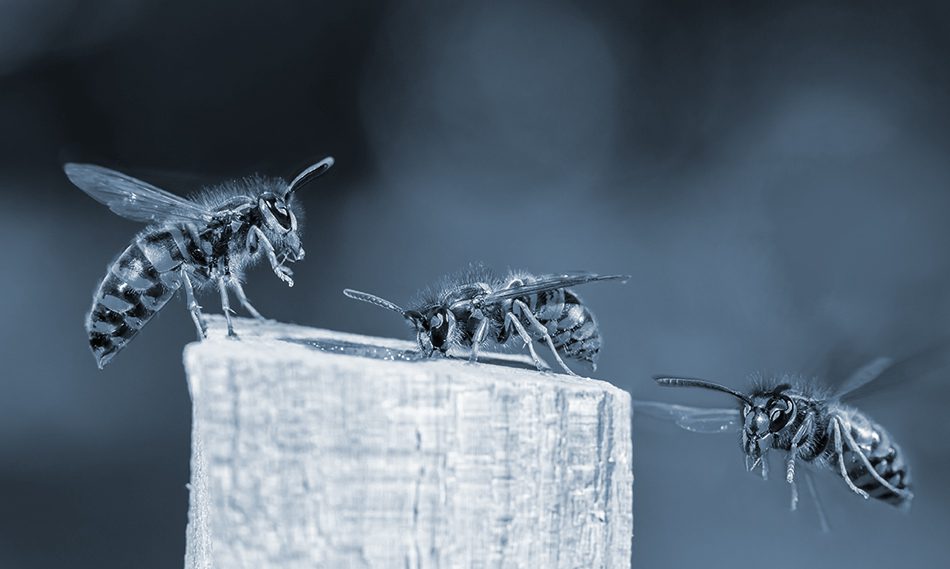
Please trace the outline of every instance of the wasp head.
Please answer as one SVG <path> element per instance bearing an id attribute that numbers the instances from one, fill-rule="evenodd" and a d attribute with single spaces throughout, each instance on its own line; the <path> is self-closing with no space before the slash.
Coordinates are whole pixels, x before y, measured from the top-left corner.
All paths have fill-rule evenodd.
<path id="1" fill-rule="evenodd" d="M 412 325 L 417 334 L 417 341 L 421 351 L 427 358 L 437 351 L 442 354 L 446 353 L 453 343 L 457 342 L 457 333 L 456 318 L 451 309 L 446 306 L 440 305 L 431 306 L 418 310 L 406 310 L 390 301 L 375 295 L 350 289 L 344 289 L 344 293 L 347 297 L 372 304 L 400 314 Z"/>
<path id="2" fill-rule="evenodd" d="M 741 442 L 743 450 L 751 461 L 750 470 L 757 466 L 764 453 L 775 444 L 775 437 L 791 423 L 796 411 L 795 401 L 784 393 L 790 386 L 783 384 L 768 393 L 754 395 L 743 403 L 743 428 L 741 438 Z"/>
<path id="3" fill-rule="evenodd" d="M 268 239 L 273 245 L 277 256 L 283 260 L 295 261 L 303 259 L 305 254 L 298 230 L 298 216 L 300 212 L 290 194 L 283 196 L 271 193 L 264 193 L 258 199 L 258 210 L 263 221 L 261 227 Z"/>
<path id="4" fill-rule="evenodd" d="M 302 246 L 298 225 L 303 213 L 295 197 L 298 190 L 308 182 L 321 175 L 333 165 L 334 161 L 332 157 L 328 157 L 306 168 L 284 187 L 263 193 L 258 198 L 258 210 L 262 221 L 261 228 L 274 247 L 275 253 L 281 261 L 298 261 L 304 258 L 305 252 Z"/>
<path id="5" fill-rule="evenodd" d="M 422 352 L 425 356 L 430 356 L 437 350 L 444 355 L 452 344 L 456 329 L 456 320 L 452 311 L 443 306 L 437 306 L 420 311 L 409 311 L 405 313 L 406 317 L 413 325 L 417 333 L 417 341 Z"/>

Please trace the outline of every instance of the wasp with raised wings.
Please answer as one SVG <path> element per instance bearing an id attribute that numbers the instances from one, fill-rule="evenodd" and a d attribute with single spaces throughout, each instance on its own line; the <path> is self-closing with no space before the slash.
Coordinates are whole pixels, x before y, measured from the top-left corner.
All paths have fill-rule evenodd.
<path id="1" fill-rule="evenodd" d="M 149 224 L 111 265 L 96 291 L 86 324 L 90 345 L 100 370 L 111 360 L 184 285 L 188 307 L 200 338 L 206 336 L 206 326 L 194 292 L 206 286 L 218 286 L 229 335 L 234 335 L 227 289 L 232 289 L 243 307 L 253 316 L 260 319 L 261 315 L 248 301 L 241 284 L 245 267 L 266 256 L 275 275 L 293 287 L 292 272 L 284 263 L 304 259 L 297 218 L 303 214 L 294 193 L 308 181 L 320 175 L 332 166 L 333 159 L 328 157 L 305 169 L 289 183 L 282 179 L 253 176 L 206 188 L 192 199 L 186 199 L 124 174 L 95 165 L 69 163 L 64 168 L 66 175 L 75 185 L 122 217 Z"/>
<path id="2" fill-rule="evenodd" d="M 523 340 L 538 370 L 548 369 L 535 350 L 534 341 L 547 345 L 560 367 L 568 374 L 576 375 L 564 362 L 562 356 L 588 362 L 595 368 L 602 341 L 597 323 L 591 311 L 569 287 L 597 281 L 625 280 L 630 277 L 617 275 L 605 276 L 584 272 L 542 276 L 536 276 L 521 272 L 511 272 L 501 279 L 479 265 L 465 273 L 444 279 L 442 283 L 422 293 L 419 300 L 407 309 L 374 295 L 349 289 L 343 290 L 346 296 L 397 312 L 405 318 L 416 332 L 418 345 L 424 355 L 445 354 L 452 347 L 471 348 L 470 361 L 477 361 L 480 346 L 487 343 L 503 345 L 516 335 Z"/>
<path id="3" fill-rule="evenodd" d="M 707 380 L 678 377 L 654 377 L 660 386 L 697 387 L 726 393 L 736 399 L 738 406 L 730 408 L 702 408 L 648 401 L 635 402 L 635 410 L 672 420 L 680 427 L 693 432 L 710 433 L 739 432 L 748 471 L 760 467 L 763 479 L 768 477 L 768 450 L 783 451 L 785 460 L 785 478 L 791 489 L 791 509 L 797 506 L 796 466 L 799 461 L 837 474 L 852 492 L 864 498 L 873 498 L 898 507 L 908 507 L 913 497 L 910 487 L 909 469 L 904 454 L 885 428 L 854 407 L 842 403 L 842 398 L 877 379 L 893 364 L 889 358 L 878 358 L 856 371 L 834 391 L 823 390 L 813 382 L 793 377 L 780 377 L 762 381 L 747 394 Z M 823 527 L 827 526 L 810 479 L 806 475 L 805 480 L 815 499 Z"/>

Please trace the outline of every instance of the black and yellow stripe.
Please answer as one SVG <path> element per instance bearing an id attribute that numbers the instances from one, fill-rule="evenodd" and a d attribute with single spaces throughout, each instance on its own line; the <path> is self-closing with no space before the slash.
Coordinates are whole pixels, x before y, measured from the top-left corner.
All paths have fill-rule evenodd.
<path id="1" fill-rule="evenodd" d="M 887 432 L 878 425 L 868 420 L 866 425 L 857 425 L 853 424 L 849 427 L 852 435 L 859 447 L 859 451 L 865 455 L 878 476 L 891 486 L 884 485 L 869 471 L 864 462 L 853 448 L 845 448 L 844 457 L 848 475 L 852 482 L 871 497 L 899 507 L 909 503 L 913 496 L 910 490 L 910 481 L 909 470 L 900 449 L 891 439 Z"/>
<path id="2" fill-rule="evenodd" d="M 566 289 L 557 289 L 530 295 L 527 299 L 527 304 L 540 323 L 546 327 L 558 352 L 567 357 L 595 363 L 602 344 L 599 328 L 593 315 L 573 291 Z"/>
<path id="3" fill-rule="evenodd" d="M 183 225 L 146 230 L 114 261 L 95 293 L 92 307 L 87 317 L 86 326 L 91 348 L 100 368 L 104 367 L 145 325 L 171 298 L 182 284 L 181 266 L 201 267 L 207 264 L 208 244 L 204 244 L 194 227 Z"/>

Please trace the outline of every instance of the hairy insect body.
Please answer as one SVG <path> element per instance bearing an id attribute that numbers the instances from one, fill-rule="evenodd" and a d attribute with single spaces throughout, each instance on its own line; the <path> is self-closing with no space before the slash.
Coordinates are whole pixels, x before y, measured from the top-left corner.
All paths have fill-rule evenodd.
<path id="1" fill-rule="evenodd" d="M 747 467 L 751 471 L 760 465 L 763 478 L 768 474 L 768 453 L 773 450 L 782 453 L 785 465 L 785 478 L 792 490 L 791 508 L 795 510 L 798 500 L 797 481 L 797 465 L 804 463 L 837 475 L 852 492 L 866 498 L 872 498 L 897 507 L 908 507 L 913 499 L 909 469 L 904 454 L 885 428 L 871 419 L 863 412 L 842 402 L 842 398 L 878 378 L 892 363 L 888 358 L 878 358 L 855 372 L 834 392 L 822 390 L 812 382 L 790 377 L 775 378 L 760 384 L 746 394 L 720 384 L 700 379 L 677 377 L 655 377 L 660 386 L 695 387 L 727 393 L 739 402 L 739 408 L 702 408 L 648 401 L 636 402 L 635 407 L 647 413 L 672 419 L 685 430 L 709 433 L 738 432 Z M 815 497 L 822 525 L 827 528 L 820 505 Z M 811 486 L 806 470 L 805 480 Z"/>
<path id="2" fill-rule="evenodd" d="M 97 290 L 87 320 L 90 345 L 101 367 L 107 364 L 173 296 L 187 278 L 195 289 L 201 289 L 219 277 L 239 281 L 243 279 L 242 269 L 252 252 L 246 247 L 233 247 L 247 241 L 250 229 L 262 221 L 254 213 L 254 205 L 244 204 L 211 223 L 203 232 L 192 223 L 172 224 L 162 227 L 150 227 L 143 231 L 112 265 Z"/>
<path id="3" fill-rule="evenodd" d="M 757 459 L 760 455 L 753 442 L 759 437 L 769 437 L 771 448 L 789 453 L 787 465 L 797 460 L 832 470 L 850 486 L 866 493 L 867 497 L 874 498 L 896 506 L 903 506 L 911 501 L 909 470 L 899 447 L 884 428 L 858 409 L 841 403 L 835 399 L 823 399 L 807 394 L 807 390 L 798 390 L 785 383 L 767 391 L 755 391 L 750 396 L 755 405 L 743 407 L 744 423 L 741 442 L 747 455 Z M 771 411 L 767 429 L 763 431 L 754 426 L 758 410 Z M 784 400 L 791 402 L 794 411 L 789 419 L 783 423 Z M 793 465 L 790 477 L 795 477 Z"/>
<path id="4" fill-rule="evenodd" d="M 568 373 L 574 374 L 563 361 L 562 356 L 589 362 L 594 366 L 601 347 L 601 335 L 592 313 L 569 287 L 602 280 L 625 280 L 627 276 L 602 276 L 588 273 L 536 276 L 524 273 L 513 273 L 498 279 L 477 266 L 461 277 L 446 280 L 434 290 L 429 290 L 409 309 L 404 309 L 380 297 L 348 289 L 344 291 L 346 295 L 402 314 L 415 329 L 420 350 L 428 356 L 436 352 L 445 353 L 453 346 L 472 349 L 471 361 L 477 360 L 479 348 L 484 344 L 505 345 L 516 337 L 522 340 L 539 370 L 547 368 L 536 352 L 534 344 L 539 343 L 548 347 L 562 369 Z"/>
<path id="5" fill-rule="evenodd" d="M 305 181 L 320 174 L 333 164 L 331 157 L 311 166 L 289 184 L 278 178 L 251 177 L 210 188 L 192 200 L 181 198 L 138 180 L 98 166 L 67 164 L 66 173 L 77 186 L 124 217 L 150 223 L 111 265 L 96 291 L 86 323 L 90 346 L 100 368 L 105 366 L 181 288 L 185 289 L 189 309 L 200 338 L 205 336 L 206 326 L 194 290 L 217 284 L 230 335 L 234 336 L 227 290 L 233 290 L 242 305 L 254 317 L 263 318 L 248 301 L 241 284 L 245 267 L 266 256 L 276 275 L 292 287 L 291 271 L 283 264 L 303 259 L 304 251 L 299 237 L 298 218 L 303 214 L 292 193 Z"/>

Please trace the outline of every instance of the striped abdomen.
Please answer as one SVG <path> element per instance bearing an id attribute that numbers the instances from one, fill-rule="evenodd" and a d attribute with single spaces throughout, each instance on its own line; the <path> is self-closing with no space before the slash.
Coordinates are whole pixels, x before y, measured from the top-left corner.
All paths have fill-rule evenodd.
<path id="1" fill-rule="evenodd" d="M 602 343 L 598 327 L 593 315 L 577 296 L 570 289 L 558 289 L 558 290 L 543 292 L 527 297 L 527 304 L 536 317 L 547 329 L 558 352 L 567 357 L 595 363 Z"/>
<path id="2" fill-rule="evenodd" d="M 870 497 L 875 498 L 896 506 L 908 506 L 913 496 L 909 488 L 910 480 L 909 470 L 899 446 L 891 440 L 890 435 L 879 425 L 860 412 L 852 410 L 850 413 L 842 414 L 843 424 L 848 430 L 861 451 L 867 458 L 878 474 L 888 485 L 883 484 L 871 474 L 860 457 L 849 444 L 845 443 L 844 458 L 848 476 L 855 485 L 868 493 Z"/>
<path id="3" fill-rule="evenodd" d="M 197 245 L 198 237 L 193 227 L 171 227 L 146 229 L 113 263 L 95 293 L 92 307 L 87 317 L 86 326 L 92 351 L 100 368 L 104 367 L 170 299 L 182 284 L 181 268 L 183 264 L 194 265 L 205 258 L 204 251 Z"/>

